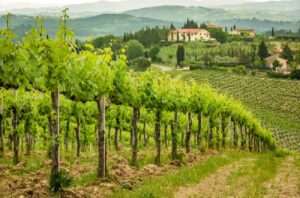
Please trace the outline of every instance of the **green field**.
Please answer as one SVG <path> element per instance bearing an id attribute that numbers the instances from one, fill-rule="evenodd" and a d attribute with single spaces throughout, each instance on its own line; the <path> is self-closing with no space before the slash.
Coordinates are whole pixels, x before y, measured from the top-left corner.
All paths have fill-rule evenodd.
<path id="1" fill-rule="evenodd" d="M 284 80 L 264 78 L 253 76 L 242 76 L 227 72 L 211 70 L 200 70 L 196 71 L 190 71 L 182 74 L 182 78 L 187 79 L 194 79 L 200 83 L 208 83 L 219 92 L 227 94 L 239 100 L 257 116 L 262 120 L 263 125 L 271 129 L 280 146 L 286 147 L 290 149 L 300 150 L 300 81 Z"/>

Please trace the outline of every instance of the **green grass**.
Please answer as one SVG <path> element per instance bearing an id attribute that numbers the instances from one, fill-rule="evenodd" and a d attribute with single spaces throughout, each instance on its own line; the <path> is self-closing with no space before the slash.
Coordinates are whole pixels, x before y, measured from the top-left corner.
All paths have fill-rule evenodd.
<path id="1" fill-rule="evenodd" d="M 256 155 L 256 159 L 245 164 L 237 170 L 233 172 L 227 180 L 230 187 L 229 193 L 226 193 L 226 197 L 236 196 L 238 195 L 244 197 L 262 197 L 265 193 L 264 183 L 274 178 L 277 173 L 279 167 L 284 158 L 278 156 L 274 153 L 267 154 Z"/>
<path id="2" fill-rule="evenodd" d="M 267 181 L 273 178 L 276 174 L 279 167 L 281 163 L 284 158 L 278 158 L 274 155 L 267 154 L 263 154 L 258 157 L 255 163 L 255 164 L 250 171 L 249 175 L 251 179 L 247 187 L 246 195 L 250 197 L 262 197 L 265 191 L 265 189 L 262 184 Z"/>
<path id="3" fill-rule="evenodd" d="M 148 179 L 142 182 L 141 185 L 136 188 L 132 191 L 130 191 L 123 189 L 115 193 L 110 197 L 115 198 L 121 197 L 124 198 L 128 197 L 133 198 L 137 198 L 144 197 L 142 198 L 153 197 L 172 197 L 173 193 L 175 192 L 177 187 L 198 183 L 200 180 L 213 173 L 221 167 L 231 163 L 244 157 L 247 157 L 254 154 L 240 152 L 235 152 L 231 153 L 226 153 L 216 156 L 212 157 L 207 160 L 192 167 L 185 167 L 180 169 L 174 173 L 167 173 L 160 177 L 156 177 L 152 179 Z"/>
<path id="4" fill-rule="evenodd" d="M 19 163 L 16 165 L 13 164 L 13 159 L 7 156 L 0 158 L 0 164 L 2 164 L 8 167 L 11 171 L 10 173 L 13 175 L 16 175 L 22 177 L 26 177 L 26 174 L 29 173 L 33 172 L 42 168 L 42 162 L 44 158 L 44 156 L 37 155 L 23 156 L 22 152 L 20 152 L 19 155 Z"/>
<path id="5" fill-rule="evenodd" d="M 242 197 L 262 197 L 265 192 L 264 183 L 275 177 L 282 161 L 284 160 L 284 157 L 277 157 L 276 153 L 259 154 L 240 152 L 235 152 L 233 153 L 226 153 L 212 157 L 207 160 L 192 167 L 185 167 L 178 170 L 174 173 L 167 173 L 161 176 L 148 179 L 144 181 L 137 187 L 130 191 L 131 190 L 122 189 L 111 195 L 111 198 L 127 197 L 134 198 L 144 197 L 143 198 L 153 197 L 157 198 L 162 197 L 166 198 L 168 197 L 172 197 L 179 187 L 185 186 L 198 183 L 207 176 L 215 173 L 220 168 L 243 158 L 246 160 L 240 162 L 244 164 L 231 173 L 227 180 L 227 185 L 229 185 L 229 191 L 224 194 L 224 196 L 233 196 L 242 195 Z"/>
<path id="6" fill-rule="evenodd" d="M 100 180 L 97 176 L 96 172 L 90 172 L 85 174 L 84 174 L 79 177 L 79 178 L 74 180 L 72 184 L 72 186 L 88 186 L 96 183 L 100 181 Z"/>
<path id="7" fill-rule="evenodd" d="M 241 101 L 247 108 L 253 112 L 255 116 L 262 120 L 264 126 L 271 129 L 280 145 L 291 149 L 300 150 L 300 94 L 299 89 L 300 85 L 300 81 L 287 80 L 264 78 L 249 75 L 245 76 L 233 74 L 234 73 L 211 70 L 198 70 L 196 71 L 185 72 L 180 74 L 183 79 L 194 79 L 200 83 L 207 83 L 220 92 L 232 96 L 236 99 Z"/>

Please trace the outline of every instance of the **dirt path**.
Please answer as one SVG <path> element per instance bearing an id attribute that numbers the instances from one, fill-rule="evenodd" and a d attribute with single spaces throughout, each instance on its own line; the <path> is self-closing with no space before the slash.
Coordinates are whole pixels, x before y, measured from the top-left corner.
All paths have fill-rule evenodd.
<path id="1" fill-rule="evenodd" d="M 266 191 L 267 193 L 263 196 L 266 198 L 272 198 L 276 197 L 285 198 L 296 198 L 300 197 L 300 189 L 299 184 L 300 172 L 299 168 L 296 167 L 294 163 L 295 158 L 293 157 L 287 157 L 289 158 L 285 159 L 280 168 L 276 177 L 267 183 L 265 185 Z"/>
<path id="2" fill-rule="evenodd" d="M 178 188 L 180 189 L 177 192 L 174 197 L 177 198 L 186 198 L 195 197 L 193 198 L 199 197 L 197 198 L 204 197 L 223 197 L 225 193 L 229 190 L 229 186 L 227 183 L 227 178 L 236 170 L 245 165 L 245 163 L 248 163 L 255 160 L 251 158 L 247 158 L 221 168 L 218 170 L 213 174 L 207 177 L 198 184 L 190 186 Z"/>
<path id="3" fill-rule="evenodd" d="M 153 67 L 159 68 L 163 71 L 168 71 L 172 70 L 172 68 L 167 66 L 155 64 L 152 64 Z"/>

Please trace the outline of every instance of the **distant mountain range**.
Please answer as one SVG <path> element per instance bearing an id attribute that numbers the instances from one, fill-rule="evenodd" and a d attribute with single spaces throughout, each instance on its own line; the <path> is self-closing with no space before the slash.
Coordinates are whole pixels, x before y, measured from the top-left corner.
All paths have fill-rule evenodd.
<path id="1" fill-rule="evenodd" d="M 103 13 L 120 13 L 128 10 L 149 7 L 165 5 L 179 5 L 192 6 L 190 5 L 199 6 L 202 4 L 201 1 L 195 0 L 137 0 L 127 0 L 113 1 L 101 0 L 103 1 L 98 1 L 90 3 L 77 4 L 58 7 L 49 7 L 37 8 L 35 7 L 31 8 L 13 9 L 9 9 L 9 11 L 15 14 L 34 15 L 42 14 L 46 14 L 49 16 L 56 16 L 60 15 L 62 8 L 68 7 L 70 11 L 70 15 L 73 17 L 77 17 L 90 16 L 97 15 Z"/>
<path id="2" fill-rule="evenodd" d="M 187 20 L 187 18 L 199 21 L 215 21 L 221 19 L 229 19 L 234 17 L 231 13 L 227 11 L 222 9 L 212 8 L 199 7 L 191 6 L 187 7 L 181 6 L 159 6 L 157 7 L 144 8 L 140 9 L 132 10 L 124 12 L 124 13 L 138 17 L 142 17 L 140 16 L 151 18 L 163 20 L 169 20 L 175 22 L 182 22 Z"/>
<path id="3" fill-rule="evenodd" d="M 149 7 L 151 5 L 170 4 L 170 0 L 126 0 L 121 2 L 114 2 L 102 1 L 91 3 L 69 6 L 69 12 L 72 17 L 70 23 L 75 33 L 79 39 L 84 39 L 90 35 L 99 36 L 109 34 L 122 35 L 124 32 L 135 31 L 147 26 L 151 27 L 158 26 L 169 26 L 172 22 L 176 27 L 181 27 L 187 18 L 196 20 L 198 24 L 208 21 L 229 28 L 234 25 L 245 28 L 252 28 L 259 32 L 263 32 L 269 30 L 273 27 L 276 29 L 284 29 L 296 31 L 300 28 L 300 0 L 295 0 L 275 2 L 254 3 L 254 2 L 237 5 L 220 5 L 216 3 L 220 2 L 227 4 L 237 2 L 230 0 L 223 1 L 211 0 L 203 0 L 202 2 L 195 0 L 172 0 L 173 5 Z M 45 27 L 49 32 L 49 36 L 54 36 L 58 25 L 58 18 L 62 8 L 33 8 L 31 9 L 21 9 L 13 11 L 12 25 L 15 32 L 21 36 L 29 29 L 34 26 L 35 18 L 32 16 L 41 15 L 46 15 Z M 0 28 L 4 27 L 5 23 L 4 17 L 0 17 Z M 207 5 L 214 5 L 214 9 L 201 6 L 202 4 Z M 131 8 L 142 7 L 138 9 L 128 10 Z M 186 4 L 186 6 L 179 6 L 182 4 Z M 118 10 L 120 13 L 113 13 Z M 244 3 L 249 1 L 243 0 Z M 134 2 L 136 5 L 132 6 Z"/>
<path id="4" fill-rule="evenodd" d="M 146 8 L 139 9 L 126 11 L 124 13 L 139 17 L 141 16 L 146 17 L 164 20 L 169 20 L 181 22 L 186 20 L 187 18 L 196 20 L 201 21 L 217 21 L 229 19 L 250 19 L 255 18 L 263 20 L 282 21 L 296 21 L 300 20 L 300 0 L 294 4 L 299 4 L 299 6 L 292 9 L 292 6 L 287 6 L 288 8 L 282 8 L 289 11 L 285 11 L 275 10 L 278 8 L 274 5 L 274 9 L 270 7 L 269 3 L 258 3 L 258 5 L 265 5 L 262 7 L 252 8 L 253 4 L 244 4 L 245 7 L 233 6 L 232 9 L 214 8 L 209 8 L 197 6 L 187 6 L 189 7 L 181 6 L 162 6 Z M 283 2 L 278 3 L 279 6 L 284 7 L 282 4 Z"/>
<path id="5" fill-rule="evenodd" d="M 157 26 L 161 27 L 165 26 L 169 27 L 171 23 L 170 21 L 166 21 L 148 18 L 141 17 L 137 17 L 125 14 L 103 14 L 95 16 L 83 18 L 71 19 L 69 23 L 77 37 L 82 40 L 92 35 L 95 36 L 101 36 L 109 34 L 121 35 L 125 32 L 136 31 L 146 26 L 153 27 Z M 12 30 L 20 37 L 24 35 L 30 28 L 34 27 L 35 21 L 35 17 L 27 16 L 13 15 L 11 19 L 12 25 Z M 44 26 L 48 33 L 51 37 L 55 36 L 58 26 L 58 19 L 51 17 L 47 17 L 45 21 Z M 0 19 L 0 28 L 5 28 L 5 18 L 3 15 Z M 180 25 L 179 23 L 175 23 L 176 27 Z"/>
<path id="6" fill-rule="evenodd" d="M 261 18 L 264 16 L 269 17 L 266 19 L 273 19 L 270 17 L 277 17 L 274 20 L 280 19 L 285 20 L 299 19 L 300 15 L 295 12 L 295 10 L 299 10 L 300 6 L 300 0 L 286 0 L 261 2 L 257 0 L 129 0 L 111 1 L 103 0 L 90 3 L 79 4 L 57 7 L 44 7 L 36 8 L 39 6 L 25 3 L 21 3 L 14 5 L 7 6 L 7 10 L 15 14 L 24 15 L 36 16 L 36 15 L 59 16 L 63 8 L 68 7 L 71 18 L 93 16 L 105 13 L 118 13 L 125 12 L 129 10 L 135 10 L 143 8 L 155 7 L 169 5 L 174 6 L 178 5 L 183 6 L 207 7 L 224 9 L 237 17 L 241 16 L 244 18 L 250 18 L 257 15 Z M 292 11 L 292 19 L 286 16 L 291 16 L 288 12 Z M 5 10 L 3 6 L 2 10 L 0 5 L 0 12 Z M 24 8 L 27 4 L 28 8 Z"/>

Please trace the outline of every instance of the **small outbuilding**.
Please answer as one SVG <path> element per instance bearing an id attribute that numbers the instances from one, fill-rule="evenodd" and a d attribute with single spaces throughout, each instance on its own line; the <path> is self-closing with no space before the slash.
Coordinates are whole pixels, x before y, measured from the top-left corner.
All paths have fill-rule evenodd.
<path id="1" fill-rule="evenodd" d="M 277 61 L 278 61 L 279 65 L 279 67 L 276 67 L 276 71 L 286 73 L 290 71 L 290 68 L 288 64 L 288 60 L 282 58 L 278 55 L 272 55 L 274 56 L 267 57 L 265 60 L 266 67 L 271 68 L 269 69 L 274 69 L 275 65 L 274 67 L 274 62 Z"/>

